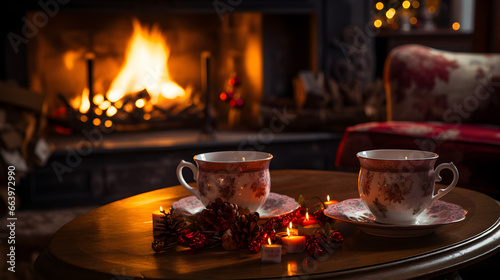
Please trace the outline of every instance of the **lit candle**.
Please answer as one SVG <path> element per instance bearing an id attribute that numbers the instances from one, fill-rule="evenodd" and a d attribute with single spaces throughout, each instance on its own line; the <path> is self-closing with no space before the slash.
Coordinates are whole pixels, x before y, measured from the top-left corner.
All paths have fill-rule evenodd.
<path id="1" fill-rule="evenodd" d="M 277 244 L 272 244 L 270 238 L 268 238 L 268 243 L 270 244 L 263 244 L 261 247 L 261 262 L 266 263 L 280 263 L 281 261 L 281 252 L 282 246 Z"/>
<path id="2" fill-rule="evenodd" d="M 282 240 L 284 248 L 287 253 L 300 253 L 304 250 L 305 246 L 305 236 L 290 236 L 290 232 L 288 227 L 287 230 L 288 236 L 284 237 L 282 237 Z"/>
<path id="3" fill-rule="evenodd" d="M 314 224 L 315 224 L 318 222 L 312 218 L 310 220 L 308 212 L 306 212 L 305 219 L 301 221 L 302 226 L 308 226 Z"/>
<path id="4" fill-rule="evenodd" d="M 290 222 L 289 227 L 286 231 L 290 233 L 287 235 L 296 236 L 298 235 L 298 230 L 297 228 L 293 228 L 293 226 L 292 222 Z"/>
<path id="5" fill-rule="evenodd" d="M 328 194 L 327 197 L 327 201 L 324 202 L 325 207 L 329 207 L 327 206 L 330 205 L 338 203 L 338 201 L 334 200 L 330 200 L 330 196 Z"/>
<path id="6" fill-rule="evenodd" d="M 159 222 L 160 224 L 161 219 L 164 215 L 164 211 L 162 207 L 160 205 L 160 210 L 155 211 L 152 213 L 153 227 L 153 234 L 155 238 L 156 238 L 159 233 L 159 230 L 156 230 L 156 227 Z"/>

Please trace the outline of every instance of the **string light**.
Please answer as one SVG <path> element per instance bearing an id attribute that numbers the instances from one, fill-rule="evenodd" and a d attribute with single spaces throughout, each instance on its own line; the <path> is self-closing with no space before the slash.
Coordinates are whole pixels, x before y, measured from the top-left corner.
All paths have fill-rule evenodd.
<path id="1" fill-rule="evenodd" d="M 384 8 L 384 4 L 381 2 L 377 2 L 375 6 L 377 10 L 382 10 Z"/>
<path id="2" fill-rule="evenodd" d="M 382 21 L 379 19 L 378 19 L 373 22 L 375 23 L 373 23 L 376 28 L 380 28 L 382 25 Z"/>
<path id="3" fill-rule="evenodd" d="M 455 30 L 459 30 L 460 28 L 460 23 L 458 22 L 454 22 L 452 25 L 452 29 Z"/>
<path id="4" fill-rule="evenodd" d="M 389 19 L 392 19 L 396 13 L 396 12 L 394 8 L 390 8 L 386 13 L 386 17 Z"/>

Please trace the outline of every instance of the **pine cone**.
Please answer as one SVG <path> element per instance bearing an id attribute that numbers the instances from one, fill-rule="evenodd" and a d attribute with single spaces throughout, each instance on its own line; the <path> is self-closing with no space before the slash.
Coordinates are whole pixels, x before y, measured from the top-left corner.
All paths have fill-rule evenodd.
<path id="1" fill-rule="evenodd" d="M 186 227 L 186 223 L 183 217 L 179 215 L 172 215 L 173 210 L 172 208 L 169 214 L 165 213 L 163 217 L 160 220 L 158 225 L 156 229 L 161 231 L 158 236 L 166 245 L 176 241 L 180 231 Z"/>
<path id="2" fill-rule="evenodd" d="M 258 225 L 259 215 L 256 211 L 248 214 L 237 216 L 234 223 L 232 224 L 230 228 L 232 232 L 234 240 L 239 248 L 247 248 L 250 242 L 260 235 L 260 226 Z"/>
<path id="3" fill-rule="evenodd" d="M 221 235 L 226 231 L 235 220 L 235 219 L 239 214 L 239 210 L 237 205 L 223 200 L 218 197 L 215 201 L 206 206 L 206 209 L 202 210 L 197 216 L 196 223 L 202 230 L 207 231 L 211 231 L 215 230 Z"/>

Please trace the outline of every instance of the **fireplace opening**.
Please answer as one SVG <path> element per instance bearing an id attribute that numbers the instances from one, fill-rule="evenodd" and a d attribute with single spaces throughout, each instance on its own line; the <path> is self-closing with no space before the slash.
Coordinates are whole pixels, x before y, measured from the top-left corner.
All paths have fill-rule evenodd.
<path id="1" fill-rule="evenodd" d="M 75 10 L 64 10 L 52 18 L 27 45 L 28 76 L 31 90 L 43 93 L 46 97 L 50 128 L 60 134 L 74 134 L 85 128 L 98 126 L 116 131 L 130 131 L 154 129 L 173 129 L 200 128 L 208 123 L 220 129 L 242 130 L 258 128 L 262 124 L 261 105 L 276 98 L 293 99 L 292 78 L 302 69 L 317 71 L 317 32 L 312 32 L 317 26 L 315 14 L 306 13 L 280 15 L 258 12 L 236 12 L 226 14 L 223 21 L 211 14 L 172 13 L 154 16 L 145 16 L 140 13 L 122 12 L 103 12 Z M 27 12 L 27 18 L 32 18 L 34 12 Z"/>

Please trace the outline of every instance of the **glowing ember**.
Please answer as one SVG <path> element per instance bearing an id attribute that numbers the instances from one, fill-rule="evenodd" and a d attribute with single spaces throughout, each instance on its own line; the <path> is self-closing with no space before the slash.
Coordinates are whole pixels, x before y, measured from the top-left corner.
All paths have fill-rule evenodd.
<path id="1" fill-rule="evenodd" d="M 125 63 L 118 75 L 112 83 L 110 88 L 106 95 L 107 99 L 112 102 L 119 100 L 125 95 L 129 93 L 139 92 L 145 88 L 151 96 L 151 102 L 155 105 L 158 101 L 160 95 L 167 99 L 172 99 L 185 96 L 185 90 L 171 79 L 167 66 L 170 50 L 166 44 L 166 40 L 156 24 L 150 29 L 141 26 L 138 21 L 134 18 L 133 23 L 134 32 L 127 49 Z"/>

